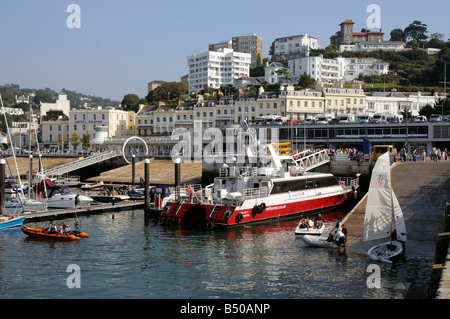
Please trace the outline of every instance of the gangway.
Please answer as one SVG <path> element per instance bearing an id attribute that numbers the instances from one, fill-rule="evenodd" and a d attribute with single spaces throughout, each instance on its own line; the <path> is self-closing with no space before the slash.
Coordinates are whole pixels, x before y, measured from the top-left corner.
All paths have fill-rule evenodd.
<path id="1" fill-rule="evenodd" d="M 321 150 L 323 151 L 316 152 L 308 155 L 306 155 L 312 151 L 304 151 L 293 155 L 294 160 L 297 164 L 300 168 L 301 167 L 304 172 L 311 170 L 324 164 L 330 162 L 330 161 L 327 150 Z"/>
<path id="2" fill-rule="evenodd" d="M 55 167 L 44 170 L 44 175 L 61 175 L 79 169 L 110 159 L 119 155 L 115 150 L 112 151 L 104 152 L 96 154 L 71 162 Z"/>

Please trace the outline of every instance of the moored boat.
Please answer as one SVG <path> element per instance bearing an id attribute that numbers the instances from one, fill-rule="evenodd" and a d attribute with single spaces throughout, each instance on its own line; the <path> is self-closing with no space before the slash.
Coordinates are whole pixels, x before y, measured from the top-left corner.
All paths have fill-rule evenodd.
<path id="1" fill-rule="evenodd" d="M 312 172 L 308 170 L 329 162 L 327 151 L 313 152 L 304 152 L 292 155 L 279 155 L 271 144 L 258 145 L 259 154 L 250 148 L 232 163 L 230 167 L 224 167 L 220 169 L 219 176 L 214 179 L 214 183 L 203 188 L 192 185 L 177 187 L 161 213 L 160 217 L 163 222 L 172 222 L 180 224 L 199 224 L 211 227 L 225 227 L 243 225 L 247 223 L 259 222 L 291 216 L 297 214 L 330 208 L 342 204 L 355 193 L 359 185 L 359 175 L 354 178 L 335 178 L 332 174 Z"/>
<path id="2" fill-rule="evenodd" d="M 4 216 L 0 216 L 0 231 L 1 229 L 5 229 L 17 227 L 23 226 L 22 225 L 26 217 L 19 215 L 20 216 L 6 215 L 2 215 Z"/>

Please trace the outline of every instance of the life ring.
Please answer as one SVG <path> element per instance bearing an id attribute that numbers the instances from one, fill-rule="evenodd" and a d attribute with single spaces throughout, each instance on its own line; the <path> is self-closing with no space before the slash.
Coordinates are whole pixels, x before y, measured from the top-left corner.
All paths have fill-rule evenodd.
<path id="1" fill-rule="evenodd" d="M 227 210 L 223 215 L 223 218 L 228 219 L 230 218 L 233 212 L 231 210 Z"/>
<path id="2" fill-rule="evenodd" d="M 260 206 L 261 213 L 262 212 L 266 210 L 266 204 L 264 203 L 263 202 Z"/>
<path id="3" fill-rule="evenodd" d="M 237 222 L 241 222 L 243 219 L 243 214 L 241 213 L 239 213 L 236 218 Z"/>

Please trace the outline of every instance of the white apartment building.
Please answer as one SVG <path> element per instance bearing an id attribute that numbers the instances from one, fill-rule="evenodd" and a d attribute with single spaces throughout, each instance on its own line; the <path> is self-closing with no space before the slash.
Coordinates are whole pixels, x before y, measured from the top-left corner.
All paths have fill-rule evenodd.
<path id="1" fill-rule="evenodd" d="M 300 76 L 304 73 L 308 74 L 318 82 L 329 83 L 350 82 L 360 77 L 360 75 L 378 75 L 387 74 L 389 71 L 389 63 L 373 58 L 342 58 L 338 57 L 333 59 L 326 59 L 321 56 L 309 57 L 290 60 L 287 62 L 292 75 L 293 81 L 297 81 Z"/>
<path id="2" fill-rule="evenodd" d="M 353 52 L 369 52 L 381 50 L 386 51 L 395 51 L 395 52 L 404 50 L 405 44 L 400 41 L 370 41 L 366 42 L 359 42 L 355 44 L 342 44 L 338 47 L 340 52 L 348 51 Z"/>
<path id="3" fill-rule="evenodd" d="M 272 57 L 272 62 L 281 62 L 302 57 L 307 56 L 310 49 L 321 49 L 317 38 L 309 36 L 306 34 L 302 35 L 298 35 L 286 37 L 278 38 L 274 40 L 273 44 L 274 54 Z"/>
<path id="4" fill-rule="evenodd" d="M 401 115 L 402 111 L 406 109 L 412 112 L 412 116 L 417 116 L 422 108 L 428 104 L 434 106 L 439 97 L 437 94 L 430 96 L 423 96 L 420 92 L 407 96 L 401 93 L 391 92 L 374 92 L 372 96 L 367 96 L 366 100 L 367 106 L 367 112 L 376 113 L 383 113 L 393 115 Z"/>
<path id="5" fill-rule="evenodd" d="M 267 63 L 265 69 L 264 67 L 265 72 L 265 76 L 264 79 L 267 83 L 274 84 L 278 83 L 281 80 L 276 72 L 279 70 L 287 68 L 281 63 L 277 62 L 273 62 L 269 64 Z"/>
<path id="6" fill-rule="evenodd" d="M 251 61 L 251 54 L 238 52 L 231 50 L 233 49 L 223 48 L 216 51 L 210 51 L 199 54 L 191 55 L 187 59 L 189 70 L 189 92 L 197 92 L 207 87 L 218 88 L 223 85 L 233 85 L 233 81 L 244 76 L 249 76 L 249 72 Z"/>

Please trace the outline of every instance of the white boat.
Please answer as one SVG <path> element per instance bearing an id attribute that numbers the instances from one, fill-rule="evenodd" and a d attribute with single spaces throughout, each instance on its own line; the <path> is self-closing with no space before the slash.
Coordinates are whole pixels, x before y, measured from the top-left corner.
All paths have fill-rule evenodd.
<path id="1" fill-rule="evenodd" d="M 296 235 L 307 235 L 318 236 L 322 235 L 323 232 L 325 228 L 325 225 L 322 221 L 317 228 L 311 220 L 307 228 L 303 225 L 307 222 L 305 222 L 305 219 L 301 219 L 294 232 L 295 232 Z"/>
<path id="2" fill-rule="evenodd" d="M 75 208 L 75 198 L 78 196 L 79 203 L 78 204 L 78 208 L 88 207 L 94 200 L 90 197 L 85 195 L 77 194 L 67 186 L 56 185 L 49 179 L 45 179 L 39 183 L 37 187 L 38 192 L 41 193 L 42 198 L 42 202 L 46 204 L 47 208 L 51 208 L 62 209 L 66 208 L 68 209 Z"/>
<path id="3" fill-rule="evenodd" d="M 390 263 L 402 254 L 407 240 L 406 229 L 402 211 L 391 185 L 390 164 L 389 153 L 387 152 L 379 157 L 373 170 L 369 188 L 364 222 L 363 241 L 371 241 L 389 238 L 388 242 L 376 245 L 368 250 L 368 255 L 370 259 L 386 262 Z"/>
<path id="4" fill-rule="evenodd" d="M 102 189 L 104 185 L 103 182 L 98 182 L 93 184 L 87 183 L 81 186 L 80 189 L 85 190 L 100 190 Z"/>
<path id="5" fill-rule="evenodd" d="M 322 248 L 331 248 L 336 249 L 340 247 L 334 242 L 333 238 L 326 238 L 318 236 L 310 235 L 304 235 L 306 236 L 302 236 L 302 240 L 307 244 L 310 246 Z"/>

